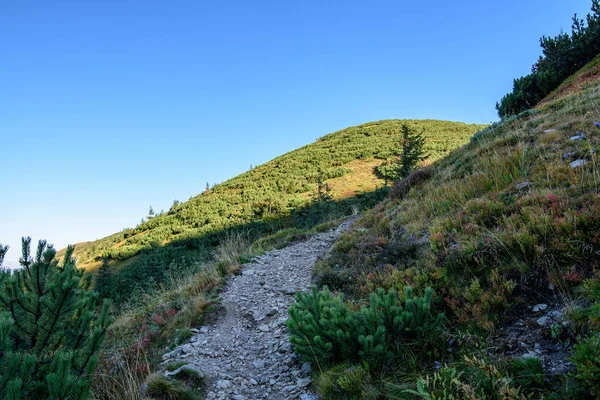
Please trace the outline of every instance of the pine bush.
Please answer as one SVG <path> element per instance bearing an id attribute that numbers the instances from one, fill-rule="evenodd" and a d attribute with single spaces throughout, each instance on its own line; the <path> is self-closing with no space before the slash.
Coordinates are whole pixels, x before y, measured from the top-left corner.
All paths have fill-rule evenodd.
<path id="1" fill-rule="evenodd" d="M 424 297 L 413 297 L 412 288 L 408 287 L 406 291 L 406 299 L 403 308 L 400 303 L 396 292 L 391 290 L 386 293 L 384 289 L 379 289 L 370 295 L 369 307 L 363 306 L 357 316 L 360 321 L 359 325 L 362 329 L 358 339 L 360 346 L 359 356 L 375 369 L 381 369 L 385 363 L 394 359 L 399 351 L 402 352 L 402 347 L 410 343 L 427 343 L 430 336 L 437 336 L 443 326 L 443 314 L 434 316 L 431 311 L 431 299 L 433 292 L 432 288 L 427 288 Z"/>
<path id="2" fill-rule="evenodd" d="M 372 370 L 380 370 L 386 362 L 401 357 L 406 345 L 417 343 L 427 343 L 430 337 L 438 336 L 443 326 L 444 314 L 434 315 L 431 310 L 432 289 L 428 288 L 423 297 L 414 297 L 411 288 L 407 288 L 404 306 L 400 302 L 397 294 L 394 290 L 387 291 L 380 289 L 371 294 L 369 304 L 356 311 L 350 308 L 344 303 L 342 295 L 334 296 L 326 287 L 319 292 L 315 286 L 310 293 L 297 293 L 296 302 L 289 309 L 290 316 L 287 325 L 290 330 L 291 341 L 297 353 L 308 359 L 314 359 L 321 363 L 328 364 L 332 362 L 360 360 L 366 362 Z"/>
<path id="3" fill-rule="evenodd" d="M 308 358 L 328 362 L 335 362 L 347 359 L 352 359 L 359 350 L 355 339 L 357 329 L 355 316 L 344 304 L 342 295 L 334 296 L 326 287 L 319 292 L 314 285 L 310 293 L 297 292 L 296 303 L 291 306 L 289 310 L 290 319 L 286 323 L 291 332 L 290 341 L 295 347 L 297 353 Z"/>
<path id="4" fill-rule="evenodd" d="M 107 330 L 112 320 L 109 314 L 109 301 L 104 301 L 98 313 L 98 293 L 91 290 L 91 279 L 76 268 L 72 255 L 74 248 L 69 246 L 61 266 L 55 258 L 56 251 L 44 241 L 39 242 L 35 258 L 31 257 L 30 250 L 31 238 L 23 238 L 21 268 L 14 271 L 0 269 L 0 398 L 8 400 L 25 399 L 48 399 L 65 400 L 88 398 L 90 384 Z M 7 248 L 0 246 L 0 266 Z"/>

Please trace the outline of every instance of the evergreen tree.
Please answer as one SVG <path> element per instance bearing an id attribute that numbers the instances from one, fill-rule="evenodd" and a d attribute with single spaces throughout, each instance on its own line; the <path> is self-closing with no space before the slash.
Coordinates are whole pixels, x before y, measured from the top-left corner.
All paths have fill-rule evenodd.
<path id="1" fill-rule="evenodd" d="M 60 267 L 55 257 L 56 251 L 44 241 L 39 242 L 35 258 L 31 257 L 30 250 L 31 238 L 23 238 L 22 247 L 21 269 L 14 271 L 0 270 L 0 398 L 6 400 L 29 399 L 35 400 L 42 399 L 71 400 L 87 398 L 92 378 L 107 330 L 112 320 L 109 316 L 109 302 L 105 301 L 97 313 L 98 294 L 90 289 L 92 281 L 76 268 L 72 255 L 74 248 L 69 246 Z M 4 257 L 7 248 L 0 246 L 0 262 Z"/>
<path id="2" fill-rule="evenodd" d="M 155 211 L 154 211 L 152 206 L 149 207 L 148 215 L 148 219 L 150 219 L 154 217 L 155 215 Z"/>
<path id="3" fill-rule="evenodd" d="M 408 176 L 418 165 L 422 161 L 428 158 L 429 154 L 425 153 L 424 149 L 425 139 L 422 133 L 404 123 L 401 127 L 403 139 L 403 148 L 398 163 L 398 171 L 397 178 L 402 179 Z"/>
<path id="4" fill-rule="evenodd" d="M 101 266 L 97 272 L 95 279 L 94 288 L 99 294 L 101 298 L 110 298 L 112 294 L 112 288 L 113 274 L 108 262 L 108 258 L 104 258 Z"/>

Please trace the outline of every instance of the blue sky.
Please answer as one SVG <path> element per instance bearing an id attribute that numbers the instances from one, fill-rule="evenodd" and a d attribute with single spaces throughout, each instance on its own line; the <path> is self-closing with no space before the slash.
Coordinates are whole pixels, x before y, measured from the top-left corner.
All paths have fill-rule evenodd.
<path id="1" fill-rule="evenodd" d="M 538 37 L 570 29 L 572 13 L 587 14 L 591 0 L 423 1 L 237 1 L 37 0 L 4 0 L 0 6 L 0 167 L 2 178 L 0 193 L 0 242 L 12 246 L 6 261 L 13 266 L 20 253 L 20 236 L 43 238 L 61 248 L 70 243 L 96 239 L 137 224 L 152 204 L 155 210 L 168 209 L 174 199 L 184 200 L 202 191 L 206 183 L 220 182 L 330 132 L 369 121 L 392 118 L 432 118 L 481 123 L 496 120 L 494 103 L 511 88 L 513 78 L 526 74 L 540 53 Z"/>

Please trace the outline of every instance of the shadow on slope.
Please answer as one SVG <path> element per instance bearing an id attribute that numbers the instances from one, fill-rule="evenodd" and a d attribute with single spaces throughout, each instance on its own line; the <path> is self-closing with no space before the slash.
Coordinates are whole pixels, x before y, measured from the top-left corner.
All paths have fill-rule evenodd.
<path id="1" fill-rule="evenodd" d="M 260 220 L 205 234 L 176 240 L 167 244 L 142 251 L 135 256 L 121 263 L 116 260 L 107 261 L 110 268 L 110 289 L 102 288 L 106 297 L 112 298 L 119 304 L 132 301 L 140 293 L 145 293 L 166 287 L 173 281 L 186 275 L 190 275 L 200 271 L 208 262 L 215 261 L 215 250 L 220 243 L 233 236 L 241 236 L 246 243 L 254 243 L 253 251 L 258 252 L 281 246 L 289 242 L 306 238 L 310 230 L 324 223 L 341 218 L 374 206 L 388 194 L 388 187 L 383 187 L 370 192 L 339 200 L 333 200 L 325 195 L 307 206 L 297 209 L 286 215 L 270 215 Z"/>

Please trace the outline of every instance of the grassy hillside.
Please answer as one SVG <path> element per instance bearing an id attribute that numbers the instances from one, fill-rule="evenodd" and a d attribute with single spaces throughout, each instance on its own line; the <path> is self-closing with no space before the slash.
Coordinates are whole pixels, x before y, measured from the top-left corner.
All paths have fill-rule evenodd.
<path id="1" fill-rule="evenodd" d="M 109 260 L 112 268 L 119 271 L 119 279 L 115 279 L 115 292 L 126 297 L 136 285 L 165 282 L 170 276 L 192 271 L 211 256 L 213 246 L 219 243 L 225 231 L 232 228 L 249 233 L 252 240 L 284 228 L 301 228 L 314 226 L 323 220 L 349 213 L 352 207 L 359 208 L 373 200 L 372 196 L 364 195 L 382 187 L 384 182 L 375 174 L 375 167 L 396 155 L 401 146 L 400 126 L 403 121 L 390 120 L 370 123 L 345 129 L 322 137 L 314 143 L 288 153 L 214 187 L 183 203 L 176 203 L 165 213 L 153 217 L 134 228 L 127 229 L 98 241 L 75 246 L 79 266 L 92 271 L 100 267 L 103 258 Z M 466 142 L 482 126 L 451 122 L 427 120 L 412 120 L 406 122 L 422 130 L 427 140 L 426 147 L 433 161 Z M 337 203 L 332 203 L 326 211 L 313 207 L 319 184 Z"/>
<path id="2" fill-rule="evenodd" d="M 566 97 L 571 94 L 577 94 L 584 90 L 597 84 L 597 81 L 600 76 L 600 56 L 597 56 L 577 73 L 568 78 L 556 89 L 540 102 L 537 108 L 541 108 L 548 104 L 549 104 L 558 99 Z"/>
<path id="3" fill-rule="evenodd" d="M 201 325 L 216 301 L 219 288 L 228 274 L 235 272 L 245 260 L 267 248 L 282 246 L 291 241 L 305 238 L 310 234 L 337 226 L 339 217 L 372 207 L 389 192 L 374 170 L 401 150 L 400 127 L 403 121 L 391 120 L 364 124 L 324 136 L 314 143 L 284 155 L 215 187 L 132 229 L 128 229 L 96 242 L 80 244 L 76 248 L 79 265 L 95 271 L 102 262 L 102 256 L 109 260 L 109 266 L 97 273 L 97 287 L 103 295 L 116 299 L 117 318 L 109 333 L 104 354 L 94 385 L 95 398 L 124 399 L 139 398 L 139 387 L 160 360 L 166 346 L 171 347 L 184 341 L 191 335 L 190 329 Z M 469 139 L 482 126 L 440 121 L 406 121 L 424 131 L 431 160 L 437 160 Z M 317 192 L 320 184 L 322 191 L 320 200 Z"/>
<path id="4" fill-rule="evenodd" d="M 351 301 L 345 306 L 354 311 L 360 304 L 374 304 L 373 292 L 378 288 L 398 292 L 402 300 L 408 287 L 420 297 L 433 287 L 432 311 L 422 311 L 420 325 L 429 322 L 435 337 L 411 328 L 414 336 L 403 333 L 399 339 L 381 339 L 381 331 L 360 345 L 389 352 L 384 364 L 350 356 L 324 361 L 332 369 L 319 375 L 319 388 L 326 398 L 404 398 L 451 399 L 600 398 L 600 322 L 600 167 L 597 152 L 600 148 L 600 128 L 594 123 L 600 119 L 600 82 L 596 77 L 597 62 L 593 62 L 565 83 L 558 91 L 536 108 L 493 125 L 476 134 L 470 143 L 393 187 L 390 197 L 364 215 L 354 228 L 337 242 L 331 255 L 317 266 L 315 273 L 319 285 L 346 294 Z M 542 343 L 567 349 L 566 355 L 555 356 L 566 370 L 557 370 L 536 357 L 520 358 L 517 343 L 516 358 L 505 357 L 499 338 L 507 335 L 540 302 L 566 314 L 566 319 L 545 328 L 534 322 L 525 329 Z M 442 328 L 427 317 L 442 312 L 446 321 Z M 519 337 L 523 347 L 533 346 L 525 337 Z M 380 339 L 382 348 L 374 347 Z"/>

